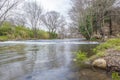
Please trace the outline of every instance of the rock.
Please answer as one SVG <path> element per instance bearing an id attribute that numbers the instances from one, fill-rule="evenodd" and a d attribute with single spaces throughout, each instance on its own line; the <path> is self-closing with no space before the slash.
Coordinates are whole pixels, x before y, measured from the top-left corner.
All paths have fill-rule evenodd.
<path id="1" fill-rule="evenodd" d="M 105 60 L 101 58 L 102 59 L 97 59 L 93 61 L 92 66 L 98 67 L 99 68 L 106 69 L 107 65 L 106 61 Z"/>
<path id="2" fill-rule="evenodd" d="M 107 53 L 105 57 L 103 58 L 106 60 L 107 66 L 107 72 L 112 72 L 113 71 L 120 72 L 120 51 L 114 50 L 115 49 L 110 49 L 106 51 Z"/>
<path id="3" fill-rule="evenodd" d="M 86 65 L 90 65 L 92 63 L 90 61 L 86 61 L 84 62 Z"/>
<path id="4" fill-rule="evenodd" d="M 73 59 L 74 62 L 78 61 L 76 60 L 78 59 Z"/>

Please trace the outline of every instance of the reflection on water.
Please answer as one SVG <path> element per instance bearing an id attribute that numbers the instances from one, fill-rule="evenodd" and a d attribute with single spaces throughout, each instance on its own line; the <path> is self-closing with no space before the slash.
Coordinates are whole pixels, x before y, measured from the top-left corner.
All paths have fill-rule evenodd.
<path id="1" fill-rule="evenodd" d="M 41 44 L 34 44 L 34 42 L 35 41 L 29 42 L 33 44 L 27 44 L 21 43 L 21 45 L 19 41 L 19 44 L 15 42 L 11 43 L 5 43 L 1 44 L 0 49 L 0 80 L 107 80 L 107 79 L 109 80 L 105 74 L 101 74 L 101 72 L 93 72 L 92 70 L 88 69 L 83 69 L 81 70 L 75 67 L 76 64 L 72 61 L 73 59 L 73 53 L 79 50 L 89 52 L 89 55 L 92 55 L 92 48 L 93 48 L 97 45 L 93 44 L 89 45 L 89 44 L 77 44 L 78 43 L 79 43 L 78 40 L 74 41 L 75 42 L 72 44 L 68 44 L 73 40 L 69 40 L 67 43 L 60 41 L 60 44 L 58 40 L 57 43 L 52 44 L 48 44 L 49 42 L 48 40 L 47 44 L 45 44 L 39 43 Z M 76 44 L 75 45 L 74 43 L 76 42 Z M 49 41 L 52 42 L 52 41 L 53 40 Z M 92 75 L 90 74 L 93 73 Z M 100 74 L 102 75 L 99 75 Z"/>

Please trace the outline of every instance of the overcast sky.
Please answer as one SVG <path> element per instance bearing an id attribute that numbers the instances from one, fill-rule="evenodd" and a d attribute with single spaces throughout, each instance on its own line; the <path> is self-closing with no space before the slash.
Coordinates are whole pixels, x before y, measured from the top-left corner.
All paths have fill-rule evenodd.
<path id="1" fill-rule="evenodd" d="M 45 11 L 45 12 L 50 11 L 56 11 L 63 15 L 66 19 L 67 23 L 68 22 L 70 21 L 68 13 L 71 7 L 70 2 L 70 0 L 24 0 L 27 1 L 36 1 L 38 4 L 42 6 Z M 43 29 L 45 29 L 44 27 Z"/>
<path id="2" fill-rule="evenodd" d="M 39 5 L 40 3 L 46 11 L 52 11 L 53 10 L 59 12 L 63 15 L 66 16 L 70 8 L 70 0 L 35 0 L 38 1 Z"/>

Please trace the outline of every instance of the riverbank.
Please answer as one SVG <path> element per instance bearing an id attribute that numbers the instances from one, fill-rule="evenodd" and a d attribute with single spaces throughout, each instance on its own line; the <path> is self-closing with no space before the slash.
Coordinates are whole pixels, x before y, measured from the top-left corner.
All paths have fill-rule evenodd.
<path id="1" fill-rule="evenodd" d="M 118 38 L 113 38 L 115 39 L 110 39 L 105 42 L 100 44 L 95 48 L 93 50 L 93 55 L 89 57 L 88 54 L 88 53 L 80 51 L 76 53 L 77 55 L 76 54 L 76 59 L 73 60 L 79 63 L 76 64 L 79 64 L 84 67 L 85 66 L 89 67 L 89 68 L 93 69 L 93 71 L 99 72 L 99 70 L 103 70 L 106 74 L 106 72 L 110 74 L 109 76 L 113 75 L 112 76 L 112 78 L 116 78 L 113 80 L 120 80 L 120 75 L 119 77 L 118 75 L 120 72 L 120 39 Z M 119 78 L 119 79 L 115 79 L 118 78 Z"/>
<path id="2" fill-rule="evenodd" d="M 111 39 L 107 41 L 106 42 L 101 44 L 93 50 L 95 51 L 93 52 L 97 53 L 88 59 L 93 63 L 91 64 L 95 67 L 101 68 L 107 70 L 107 72 L 112 72 L 110 73 L 115 72 L 119 72 L 120 74 L 120 39 L 119 38 L 117 39 Z"/>
<path id="3" fill-rule="evenodd" d="M 57 38 L 57 34 L 55 33 L 51 33 L 47 31 L 39 29 L 34 30 L 34 29 L 19 25 L 14 25 L 8 22 L 4 22 L 0 27 L 0 41 L 16 40 L 29 40 L 44 39 L 52 39 Z"/>

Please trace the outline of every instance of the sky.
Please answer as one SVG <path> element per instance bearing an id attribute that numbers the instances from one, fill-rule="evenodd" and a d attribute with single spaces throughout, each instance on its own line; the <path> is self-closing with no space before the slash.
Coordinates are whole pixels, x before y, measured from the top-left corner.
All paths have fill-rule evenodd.
<path id="1" fill-rule="evenodd" d="M 43 9 L 45 12 L 50 11 L 54 11 L 58 12 L 65 17 L 66 20 L 69 24 L 70 19 L 68 13 L 71 7 L 70 2 L 72 1 L 70 0 L 24 0 L 27 1 L 36 1 L 38 4 L 39 5 L 43 7 Z M 47 28 L 43 27 L 41 28 L 45 30 Z"/>
<path id="2" fill-rule="evenodd" d="M 70 5 L 70 0 L 36 0 L 38 3 L 42 5 L 46 12 L 47 11 L 56 11 L 61 13 L 62 15 L 67 16 L 67 14 L 70 8 L 71 8 Z"/>

